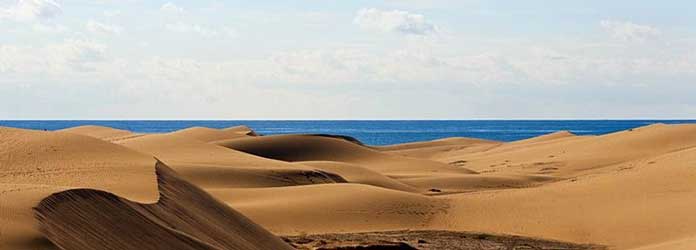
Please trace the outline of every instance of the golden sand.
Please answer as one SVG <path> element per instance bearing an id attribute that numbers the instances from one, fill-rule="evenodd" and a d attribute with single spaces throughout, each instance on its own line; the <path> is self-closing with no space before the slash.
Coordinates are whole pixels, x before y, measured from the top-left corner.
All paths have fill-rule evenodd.
<path id="1" fill-rule="evenodd" d="M 378 147 L 367 146 L 345 137 L 318 135 L 292 135 L 258 136 L 247 127 L 216 129 L 195 127 L 164 134 L 138 134 L 128 131 L 96 126 L 84 126 L 53 132 L 0 128 L 0 249 L 293 249 L 274 235 L 297 235 L 409 230 L 473 231 L 498 235 L 515 235 L 577 243 L 602 245 L 612 249 L 654 250 L 659 249 L 696 249 L 696 125 L 655 125 L 599 136 L 578 136 L 563 131 L 534 138 L 508 143 L 466 138 L 456 138 Z"/>

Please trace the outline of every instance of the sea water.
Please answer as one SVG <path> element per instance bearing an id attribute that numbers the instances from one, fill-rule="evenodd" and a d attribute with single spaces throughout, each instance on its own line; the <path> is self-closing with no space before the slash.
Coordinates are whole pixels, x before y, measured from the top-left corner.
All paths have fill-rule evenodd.
<path id="1" fill-rule="evenodd" d="M 449 137 L 470 137 L 501 141 L 513 141 L 541 135 L 561 130 L 567 130 L 579 135 L 600 135 L 657 123 L 675 124 L 680 123 L 696 123 L 696 120 L 289 120 L 165 120 L 148 121 L 144 120 L 6 120 L 0 122 L 0 126 L 45 130 L 55 130 L 83 125 L 95 125 L 106 126 L 141 133 L 158 133 L 169 132 L 193 126 L 199 126 L 215 128 L 222 128 L 240 125 L 247 125 L 258 133 L 266 135 L 277 134 L 334 134 L 351 136 L 369 145 L 382 145 L 431 140 Z"/>

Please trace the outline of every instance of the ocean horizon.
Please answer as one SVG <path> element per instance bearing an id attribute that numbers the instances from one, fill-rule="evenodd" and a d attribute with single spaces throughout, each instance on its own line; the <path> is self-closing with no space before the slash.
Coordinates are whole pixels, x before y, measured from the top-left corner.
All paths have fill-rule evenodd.
<path id="1" fill-rule="evenodd" d="M 286 134 L 331 134 L 351 136 L 369 145 L 386 145 L 419 141 L 433 140 L 451 137 L 469 137 L 508 142 L 524 139 L 564 130 L 579 135 L 601 135 L 658 123 L 673 124 L 696 123 L 696 120 L 0 120 L 0 126 L 51 131 L 78 126 L 89 125 L 104 126 L 132 131 L 138 133 L 165 133 L 195 126 L 214 128 L 223 128 L 244 125 L 263 135 Z"/>

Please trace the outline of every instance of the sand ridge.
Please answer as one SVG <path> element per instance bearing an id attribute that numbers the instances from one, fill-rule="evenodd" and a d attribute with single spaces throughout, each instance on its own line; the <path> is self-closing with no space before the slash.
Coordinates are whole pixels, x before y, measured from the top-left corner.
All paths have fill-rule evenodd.
<path id="1" fill-rule="evenodd" d="M 132 149 L 150 154 L 164 161 L 181 175 L 190 181 L 204 188 L 239 187 L 270 187 L 324 183 L 344 182 L 342 178 L 329 172 L 319 170 L 299 164 L 292 164 L 287 162 L 264 158 L 230 149 L 211 143 L 198 140 L 198 134 L 176 133 L 154 134 L 117 142 L 119 144 Z M 207 138 L 214 141 L 219 138 L 212 138 L 209 134 Z M 224 133 L 221 137 L 227 137 Z"/>
<path id="2" fill-rule="evenodd" d="M 278 249 L 293 249 L 281 240 L 242 215 L 216 200 L 200 189 L 181 179 L 163 163 L 157 162 L 156 168 L 160 197 L 158 203 L 142 204 L 133 202 L 106 192 L 88 189 L 75 189 L 53 194 L 40 202 L 35 209 L 40 230 L 52 243 L 63 249 L 206 249 L 215 250 L 230 249 L 253 250 Z"/>
<path id="3" fill-rule="evenodd" d="M 111 192 L 134 201 L 147 202 L 157 201 L 158 195 L 154 172 L 155 161 L 151 156 L 111 143 L 91 137 L 68 133 L 39 131 L 9 128 L 0 128 L 0 222 L 0 249 L 25 249 L 29 247 L 42 247 L 48 244 L 38 231 L 30 209 L 44 198 L 52 193 L 73 188 L 89 188 Z"/>
<path id="4" fill-rule="evenodd" d="M 139 136 L 143 134 L 134 133 L 130 131 L 126 130 L 112 128 L 108 127 L 91 125 L 84 125 L 86 126 L 81 126 L 63 129 L 57 131 L 62 132 L 71 133 L 89 136 L 108 141 L 116 141 L 120 140 Z"/>
<path id="5" fill-rule="evenodd" d="M 388 154 L 341 139 L 323 136 L 303 135 L 274 135 L 251 138 L 246 138 L 219 143 L 221 146 L 267 158 L 290 162 L 309 161 L 332 161 L 350 163 L 367 166 L 371 170 L 384 174 L 400 174 L 409 173 L 416 174 L 426 172 L 473 174 L 477 173 L 465 168 L 457 167 L 433 161 Z"/>

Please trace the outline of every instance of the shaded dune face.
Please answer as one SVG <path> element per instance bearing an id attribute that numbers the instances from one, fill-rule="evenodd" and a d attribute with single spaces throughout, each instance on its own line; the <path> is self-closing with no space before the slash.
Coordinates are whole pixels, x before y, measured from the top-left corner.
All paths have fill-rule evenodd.
<path id="1" fill-rule="evenodd" d="M 326 136 L 302 135 L 275 135 L 271 136 L 259 137 L 217 142 L 218 145 L 255 155 L 267 158 L 291 162 L 313 160 L 344 160 L 349 161 L 355 158 L 375 157 L 379 152 L 374 152 L 368 149 L 339 138 L 335 138 Z"/>
<path id="2" fill-rule="evenodd" d="M 361 146 L 365 146 L 366 145 L 359 140 L 353 137 L 344 135 L 323 134 L 306 134 L 309 136 L 315 136 L 332 138 L 344 140 Z"/>
<path id="3" fill-rule="evenodd" d="M 120 145 L 151 155 L 163 160 L 181 176 L 196 185 L 205 189 L 212 188 L 265 187 L 271 187 L 343 182 L 347 182 L 341 176 L 325 171 L 318 170 L 305 166 L 260 157 L 201 141 L 195 138 L 176 133 L 159 135 L 154 134 L 120 141 Z"/>
<path id="4" fill-rule="evenodd" d="M 56 193 L 42 200 L 35 208 L 35 217 L 38 221 L 39 229 L 45 237 L 61 249 L 190 249 L 237 249 L 242 250 L 293 249 L 284 242 L 253 222 L 193 185 L 177 177 L 175 173 L 159 161 L 156 167 L 160 196 L 159 202 L 152 204 L 144 204 L 130 201 L 107 192 L 90 189 L 75 189 Z"/>
<path id="5" fill-rule="evenodd" d="M 266 158 L 290 162 L 315 161 L 331 161 L 357 164 L 367 166 L 372 170 L 384 174 L 402 174 L 407 173 L 411 174 L 429 172 L 468 174 L 476 174 L 476 172 L 462 167 L 456 167 L 439 162 L 389 154 L 352 142 L 343 138 L 330 137 L 325 135 L 274 135 L 215 142 L 221 146 Z"/>

